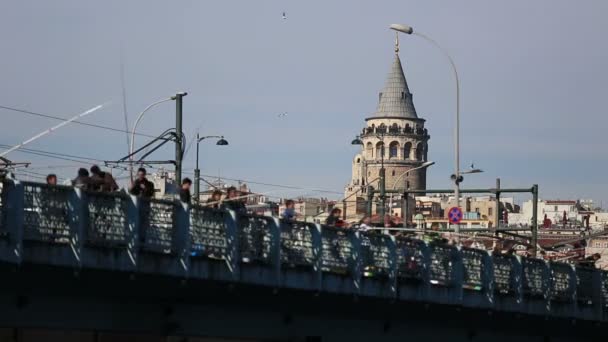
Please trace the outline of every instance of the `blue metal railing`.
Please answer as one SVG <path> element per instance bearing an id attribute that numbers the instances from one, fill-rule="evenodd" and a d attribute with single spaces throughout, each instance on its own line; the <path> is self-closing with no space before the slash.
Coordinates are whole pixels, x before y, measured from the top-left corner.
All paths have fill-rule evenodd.
<path id="1" fill-rule="evenodd" d="M 486 251 L 412 239 L 298 222 L 280 221 L 275 218 L 251 215 L 237 215 L 233 212 L 196 206 L 189 207 L 177 201 L 145 200 L 122 193 L 107 194 L 86 192 L 71 187 L 53 186 L 28 182 L 6 182 L 0 191 L 0 230 L 10 239 L 0 239 L 0 260 L 13 263 L 32 262 L 121 271 L 125 270 L 224 281 L 229 281 L 370 296 L 400 298 L 528 313 L 608 321 L 608 273 L 594 269 L 504 255 L 491 255 Z M 42 251 L 46 258 L 36 258 L 35 254 Z"/>

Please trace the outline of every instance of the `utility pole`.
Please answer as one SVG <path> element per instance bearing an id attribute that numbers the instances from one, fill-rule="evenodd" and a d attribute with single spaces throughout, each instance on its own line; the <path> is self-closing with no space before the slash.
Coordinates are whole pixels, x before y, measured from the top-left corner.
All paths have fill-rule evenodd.
<path id="1" fill-rule="evenodd" d="M 496 178 L 496 192 L 495 194 L 496 204 L 495 221 L 495 228 L 499 228 L 499 224 L 501 215 L 500 208 L 500 178 Z"/>
<path id="2" fill-rule="evenodd" d="M 200 179 L 199 158 L 199 135 L 197 132 L 196 140 L 197 138 L 196 144 L 197 142 L 196 157 L 196 167 L 194 171 L 194 185 L 195 203 L 199 205 L 200 199 Z"/>
<path id="3" fill-rule="evenodd" d="M 187 95 L 186 91 L 176 94 L 173 98 L 176 102 L 176 131 L 175 154 L 175 177 L 176 189 L 180 187 L 182 179 L 182 170 L 183 148 L 182 119 L 183 115 L 182 114 L 183 97 Z"/>
<path id="4" fill-rule="evenodd" d="M 380 186 L 380 194 L 381 206 L 379 214 L 381 222 L 385 222 L 384 221 L 386 206 L 386 191 L 385 176 L 384 159 L 385 147 L 384 140 L 382 140 L 381 161 L 381 167 L 379 175 L 380 181 L 379 188 Z"/>

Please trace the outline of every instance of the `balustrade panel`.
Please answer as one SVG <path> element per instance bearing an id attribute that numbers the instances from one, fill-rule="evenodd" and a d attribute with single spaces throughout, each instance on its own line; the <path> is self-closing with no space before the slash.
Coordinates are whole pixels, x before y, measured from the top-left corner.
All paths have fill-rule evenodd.
<path id="1" fill-rule="evenodd" d="M 270 222 L 271 218 L 261 216 L 249 215 L 240 215 L 237 217 L 239 228 L 239 245 L 242 261 L 247 263 L 252 262 L 270 263 L 271 247 L 271 241 Z"/>
<path id="2" fill-rule="evenodd" d="M 593 304 L 594 299 L 594 295 L 593 276 L 596 269 L 589 267 L 576 267 L 577 285 L 576 291 L 577 295 L 577 299 L 580 304 L 589 305 Z"/>
<path id="3" fill-rule="evenodd" d="M 517 257 L 510 255 L 492 255 L 493 264 L 494 282 L 494 287 L 495 293 L 503 295 L 510 295 L 516 293 L 515 284 L 515 279 L 516 275 L 514 267 L 514 263 Z"/>
<path id="4" fill-rule="evenodd" d="M 349 234 L 353 234 L 345 229 L 323 226 L 322 231 L 322 271 L 340 274 L 348 274 L 350 271 L 350 267 L 352 259 L 352 243 Z"/>
<path id="5" fill-rule="evenodd" d="M 601 286 L 602 304 L 603 310 L 605 314 L 608 314 L 608 271 L 600 271 L 601 273 L 601 277 L 600 275 L 601 281 Z"/>
<path id="6" fill-rule="evenodd" d="M 53 186 L 39 183 L 23 182 L 24 190 L 24 214 L 23 219 L 24 239 L 57 243 L 69 243 L 70 233 L 70 204 L 69 199 L 75 190 L 71 187 L 57 185 Z"/>
<path id="7" fill-rule="evenodd" d="M 190 211 L 191 256 L 196 257 L 205 257 L 213 259 L 227 259 L 227 238 L 226 215 L 228 215 L 227 211 L 210 208 L 194 206 Z"/>
<path id="8" fill-rule="evenodd" d="M 140 239 L 142 243 L 142 249 L 146 251 L 168 254 L 173 252 L 172 246 L 175 229 L 175 220 L 176 206 L 175 202 L 155 199 L 142 199 L 140 202 L 140 222 L 141 226 L 140 235 Z"/>
<path id="9" fill-rule="evenodd" d="M 483 289 L 483 274 L 486 270 L 483 261 L 484 256 L 487 255 L 487 252 L 470 248 L 462 248 L 461 253 L 463 265 L 463 288 L 478 291 Z"/>
<path id="10" fill-rule="evenodd" d="M 453 286 L 453 268 L 455 252 L 455 247 L 446 245 L 432 243 L 430 246 L 431 250 L 430 277 L 430 281 L 432 285 Z"/>
<path id="11" fill-rule="evenodd" d="M 361 255 L 363 270 L 363 275 L 366 277 L 388 278 L 390 274 L 390 254 L 389 245 L 391 242 L 390 236 L 378 234 L 378 232 L 371 232 L 369 233 L 361 233 Z"/>
<path id="12" fill-rule="evenodd" d="M 570 278 L 572 269 L 570 265 L 562 263 L 551 263 L 550 266 L 551 281 L 550 285 L 550 295 L 552 300 L 557 301 L 567 301 L 571 300 L 574 293 L 574 289 L 570 285 Z"/>
<path id="13" fill-rule="evenodd" d="M 311 230 L 317 227 L 313 224 L 298 222 L 281 222 L 281 263 L 290 267 L 303 266 L 312 266 L 314 262 L 312 234 Z"/>
<path id="14" fill-rule="evenodd" d="M 424 259 L 424 254 L 423 250 L 424 246 L 424 241 L 405 238 L 398 238 L 396 242 L 398 271 L 397 275 L 400 279 L 408 281 L 423 281 L 425 268 Z"/>
<path id="15" fill-rule="evenodd" d="M 522 259 L 523 275 L 522 283 L 523 292 L 526 296 L 533 297 L 545 297 L 545 290 L 546 280 L 544 276 L 546 269 L 546 265 L 544 261 L 537 259 Z"/>
<path id="16" fill-rule="evenodd" d="M 127 218 L 128 212 L 129 196 L 123 193 L 88 193 L 88 219 L 87 242 L 97 245 L 126 245 L 128 237 L 128 222 Z"/>

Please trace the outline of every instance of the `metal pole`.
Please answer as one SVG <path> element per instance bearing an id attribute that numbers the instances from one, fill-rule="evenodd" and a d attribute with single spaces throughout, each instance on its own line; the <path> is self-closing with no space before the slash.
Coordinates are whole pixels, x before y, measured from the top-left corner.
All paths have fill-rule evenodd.
<path id="1" fill-rule="evenodd" d="M 199 145 L 200 141 L 199 139 L 199 135 L 197 132 L 196 142 L 197 146 L 196 147 L 196 167 L 194 171 L 194 176 L 195 180 L 194 184 L 195 202 L 197 204 L 199 204 L 200 200 L 200 179 L 199 158 Z"/>
<path id="2" fill-rule="evenodd" d="M 371 218 L 372 214 L 373 205 L 373 201 L 374 191 L 372 186 L 368 186 L 367 189 L 367 209 L 367 216 Z"/>
<path id="3" fill-rule="evenodd" d="M 406 188 L 403 195 L 402 210 L 403 228 L 407 228 L 407 221 L 409 217 L 409 195 L 407 190 Z"/>
<path id="4" fill-rule="evenodd" d="M 382 221 L 380 222 L 383 222 L 385 216 L 386 210 L 386 194 L 384 160 L 384 153 L 385 145 L 384 147 L 384 142 L 383 140 L 382 147 L 381 159 L 380 180 L 380 192 L 381 206 L 380 210 L 379 215 L 380 216 Z"/>
<path id="5" fill-rule="evenodd" d="M 343 208 L 342 212 L 343 220 L 346 220 L 347 218 L 346 209 L 347 211 L 347 203 L 346 199 L 344 199 L 342 204 Z"/>
<path id="6" fill-rule="evenodd" d="M 176 132 L 175 155 L 175 175 L 176 189 L 181 185 L 182 167 L 183 150 L 182 145 L 183 140 L 182 129 L 182 113 L 183 97 L 187 95 L 187 93 L 179 93 L 175 95 L 176 105 Z"/>
<path id="7" fill-rule="evenodd" d="M 497 178 L 496 181 L 496 192 L 495 194 L 497 208 L 496 206 L 495 221 L 496 228 L 499 228 L 500 213 L 500 178 Z"/>
<path id="8" fill-rule="evenodd" d="M 538 221 L 537 217 L 538 213 L 538 185 L 534 184 L 532 189 L 533 195 L 533 206 L 532 221 L 533 219 L 532 226 L 532 233 L 533 257 L 537 257 L 537 250 L 538 228 Z"/>

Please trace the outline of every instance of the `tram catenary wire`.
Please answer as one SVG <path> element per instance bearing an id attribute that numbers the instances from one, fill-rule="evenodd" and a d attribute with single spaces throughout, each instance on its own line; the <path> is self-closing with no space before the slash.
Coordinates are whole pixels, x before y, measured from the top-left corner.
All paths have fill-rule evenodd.
<path id="1" fill-rule="evenodd" d="M 60 121 L 64 121 L 67 119 L 56 116 L 34 112 L 17 108 L 5 106 L 0 105 L 0 109 L 4 109 L 7 110 L 26 114 Z M 71 123 L 90 127 L 112 131 L 122 133 L 132 133 L 126 130 L 103 125 L 93 124 L 76 120 Z M 147 134 L 141 133 L 135 133 L 135 135 L 147 137 L 151 138 L 155 138 L 155 136 Z"/>

